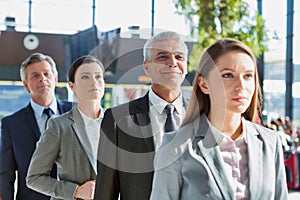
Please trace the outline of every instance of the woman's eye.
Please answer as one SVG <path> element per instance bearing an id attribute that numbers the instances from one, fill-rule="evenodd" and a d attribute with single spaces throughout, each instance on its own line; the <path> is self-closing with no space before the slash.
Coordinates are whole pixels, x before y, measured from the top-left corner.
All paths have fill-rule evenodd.
<path id="1" fill-rule="evenodd" d="M 101 75 L 97 75 L 96 78 L 97 79 L 102 79 L 102 76 Z"/>
<path id="2" fill-rule="evenodd" d="M 224 78 L 232 78 L 233 76 L 234 75 L 230 73 L 226 73 L 221 76 Z"/>
<path id="3" fill-rule="evenodd" d="M 80 78 L 83 79 L 87 79 L 90 78 L 86 75 L 84 75 Z"/>

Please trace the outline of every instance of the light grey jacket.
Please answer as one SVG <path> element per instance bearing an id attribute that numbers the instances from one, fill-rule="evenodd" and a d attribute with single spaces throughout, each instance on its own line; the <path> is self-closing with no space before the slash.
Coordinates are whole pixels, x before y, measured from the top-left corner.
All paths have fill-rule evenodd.
<path id="1" fill-rule="evenodd" d="M 91 153 L 86 147 L 89 145 L 83 120 L 76 105 L 71 111 L 60 116 L 49 120 L 48 128 L 39 140 L 37 147 L 32 157 L 28 172 L 26 179 L 27 186 L 32 189 L 50 196 L 54 199 L 74 199 L 73 195 L 77 187 L 87 181 L 96 179 L 96 166 Z M 57 168 L 59 180 L 51 178 L 49 174 L 54 162 L 57 164 Z"/>
<path id="2" fill-rule="evenodd" d="M 155 200 L 164 199 L 164 200 L 175 199 L 187 200 L 194 199 L 226 200 L 235 199 L 230 180 L 226 176 L 224 172 L 223 161 L 221 156 L 219 147 L 211 132 L 206 116 L 202 115 L 201 116 L 175 133 L 166 135 L 164 139 L 164 144 L 159 151 L 156 157 L 154 178 L 151 196 L 151 200 Z M 253 200 L 262 199 L 274 199 L 278 200 L 287 199 L 288 194 L 287 189 L 282 147 L 280 139 L 278 134 L 268 129 L 248 121 L 244 120 L 244 126 L 247 132 L 246 137 L 248 153 L 249 199 Z"/>

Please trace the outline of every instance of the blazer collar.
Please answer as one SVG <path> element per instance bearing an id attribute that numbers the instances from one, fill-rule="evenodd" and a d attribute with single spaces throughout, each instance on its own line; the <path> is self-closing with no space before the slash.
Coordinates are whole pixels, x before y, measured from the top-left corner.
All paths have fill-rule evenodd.
<path id="1" fill-rule="evenodd" d="M 91 145 L 87 136 L 88 133 L 86 131 L 83 120 L 81 116 L 77 107 L 78 106 L 74 106 L 70 114 L 70 119 L 74 122 L 72 125 L 73 128 L 76 135 L 80 142 L 82 147 L 84 150 L 86 154 L 95 173 L 96 175 L 97 173 L 97 166 L 95 159 L 97 159 L 98 158 L 94 158 L 92 153 L 90 152 L 91 146 Z"/>
<path id="2" fill-rule="evenodd" d="M 39 139 L 41 134 L 35 117 L 34 111 L 30 102 L 27 107 L 25 109 L 25 119 L 31 127 L 33 130 L 34 135 Z M 71 105 L 67 105 L 67 104 L 59 100 L 56 100 L 57 104 L 57 109 L 58 107 L 59 114 L 61 114 L 69 110 Z"/>
<path id="3" fill-rule="evenodd" d="M 234 192 L 228 179 L 225 174 L 223 165 L 221 161 L 222 159 L 219 148 L 216 141 L 211 132 L 209 125 L 205 116 L 201 115 L 199 119 L 199 123 L 195 124 L 198 128 L 195 138 L 201 154 L 206 161 L 223 195 L 224 199 L 230 199 L 234 196 Z M 249 188 L 250 199 L 259 199 L 259 196 L 255 196 L 261 192 L 259 192 L 262 187 L 263 169 L 263 155 L 262 142 L 257 136 L 259 135 L 259 131 L 250 121 L 244 120 L 245 125 L 244 126 L 247 132 L 246 136 L 248 156 L 248 166 Z M 252 194 L 250 191 L 256 191 Z"/>
<path id="4" fill-rule="evenodd" d="M 259 131 L 255 126 L 255 125 L 245 120 L 245 125 L 247 133 L 248 158 L 248 162 L 249 184 L 249 192 L 250 198 L 248 199 L 257 199 L 261 198 L 256 194 L 261 194 L 260 189 L 262 188 L 263 178 L 264 177 L 262 173 L 263 173 L 263 146 L 262 142 L 259 138 Z M 250 191 L 256 191 L 251 193 Z"/>
<path id="5" fill-rule="evenodd" d="M 196 139 L 198 138 L 197 144 L 199 148 L 200 152 L 208 165 L 210 169 L 223 196 L 223 199 L 233 199 L 234 195 L 234 192 L 232 188 L 231 189 L 231 184 L 229 180 L 224 172 L 225 171 L 224 167 L 222 163 L 222 159 L 219 148 L 215 139 L 209 127 L 209 125 L 205 115 L 201 115 L 199 119 L 199 123 L 198 130 L 196 135 Z M 200 138 L 204 138 L 201 141 Z"/>
<path id="6" fill-rule="evenodd" d="M 147 92 L 144 96 L 140 98 L 129 102 L 129 110 L 130 114 L 139 113 L 144 113 L 149 112 L 149 92 Z"/>

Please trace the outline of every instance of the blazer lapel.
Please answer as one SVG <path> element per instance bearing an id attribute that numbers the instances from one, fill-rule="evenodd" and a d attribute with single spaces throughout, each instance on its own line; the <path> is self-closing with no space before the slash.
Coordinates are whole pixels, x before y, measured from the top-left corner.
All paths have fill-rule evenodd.
<path id="1" fill-rule="evenodd" d="M 257 199 L 261 198 L 256 194 L 261 194 L 260 190 L 262 187 L 261 183 L 263 182 L 263 173 L 262 175 L 263 169 L 263 156 L 262 141 L 258 139 L 257 135 L 259 134 L 257 129 L 251 124 L 247 122 L 246 121 L 245 125 L 247 133 L 248 158 L 248 163 L 249 191 L 256 191 L 249 194 L 250 198 L 248 199 Z"/>
<path id="2" fill-rule="evenodd" d="M 142 134 L 141 135 L 143 141 L 145 145 L 145 152 L 144 157 L 148 157 L 143 159 L 146 159 L 144 160 L 146 164 L 143 164 L 146 166 L 145 169 L 150 172 L 154 171 L 154 163 L 155 151 L 151 121 L 149 114 L 149 102 L 148 93 L 143 97 L 141 98 L 131 106 L 130 107 L 130 114 L 133 119 L 136 122 L 133 124 L 137 124 L 137 126 L 134 126 L 139 130 L 135 131 Z"/>
<path id="3" fill-rule="evenodd" d="M 152 129 L 151 124 L 151 120 L 149 114 L 149 91 L 144 97 L 140 98 L 140 99 L 135 105 L 131 106 L 130 107 L 130 112 L 134 117 L 142 135 L 145 143 L 146 144 L 147 152 L 152 152 L 155 150 L 154 145 Z"/>
<path id="4" fill-rule="evenodd" d="M 151 125 L 151 121 L 149 115 L 149 113 L 141 113 L 136 115 L 137 120 L 140 124 L 142 122 L 149 121 L 149 124 L 145 126 L 139 126 L 139 128 L 145 143 L 146 144 L 147 152 L 153 152 L 154 150 L 154 146 L 153 135 Z"/>
<path id="5" fill-rule="evenodd" d="M 75 106 L 72 110 L 72 115 L 70 116 L 73 121 L 77 123 L 73 123 L 72 126 L 76 135 L 78 138 L 86 154 L 95 173 L 96 175 L 97 173 L 97 165 L 96 158 L 94 158 L 93 154 L 91 151 L 91 145 L 87 136 L 87 132 L 86 132 L 83 120 L 78 110 L 77 106 Z M 81 124 L 81 126 L 77 126 L 80 124 Z"/>
<path id="6" fill-rule="evenodd" d="M 25 119 L 30 126 L 33 130 L 34 135 L 39 139 L 39 138 L 41 134 L 35 117 L 34 112 L 30 104 L 29 104 L 26 109 L 25 112 Z"/>
<path id="7" fill-rule="evenodd" d="M 200 151 L 200 152 L 208 165 L 211 172 L 214 177 L 217 184 L 220 190 L 223 195 L 223 199 L 233 199 L 234 195 L 234 192 L 231 186 L 230 182 L 228 178 L 224 172 L 225 171 L 224 167 L 222 163 L 222 159 L 219 148 L 209 128 L 208 122 L 207 121 L 203 114 L 200 118 L 200 121 L 198 131 L 196 138 L 199 137 L 204 137 L 204 139 L 199 141 L 198 144 Z"/>

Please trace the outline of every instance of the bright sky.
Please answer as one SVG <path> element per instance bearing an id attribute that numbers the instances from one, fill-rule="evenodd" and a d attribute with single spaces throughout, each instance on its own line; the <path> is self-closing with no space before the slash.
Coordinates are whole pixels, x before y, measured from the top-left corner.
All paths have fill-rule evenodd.
<path id="1" fill-rule="evenodd" d="M 92 4 L 93 0 L 33 0 L 32 7 L 32 32 L 42 32 L 73 33 L 91 26 L 92 24 Z M 138 25 L 142 28 L 151 28 L 151 12 L 152 0 L 128 0 L 124 1 L 120 0 L 96 0 L 96 24 L 101 31 L 109 30 L 121 27 L 123 31 L 128 31 L 127 27 L 133 25 Z M 178 31 L 183 34 L 187 34 L 183 16 L 179 16 L 175 14 L 175 8 L 171 0 L 155 0 L 155 27 L 158 28 L 170 29 Z M 29 10 L 28 0 L 0 0 L 0 29 L 6 29 L 3 25 L 5 16 L 12 16 L 16 17 L 17 26 L 17 30 L 28 31 L 28 8 Z"/>
<path id="2" fill-rule="evenodd" d="M 93 0 L 32 0 L 32 32 L 68 33 L 72 33 L 89 28 L 92 24 L 92 4 Z M 120 27 L 122 28 L 122 32 L 128 31 L 127 26 L 139 25 L 141 29 L 150 29 L 151 25 L 151 10 L 152 0 L 96 0 L 96 24 L 100 31 L 106 31 Z M 285 53 L 286 45 L 285 41 L 286 33 L 286 1 L 278 0 L 263 0 L 263 16 L 265 19 L 270 37 L 277 35 L 278 39 L 271 39 L 269 43 L 270 50 L 265 57 L 266 61 L 275 61 L 281 62 L 285 60 Z M 189 29 L 184 20 L 184 16 L 178 16 L 175 12 L 175 7 L 171 0 L 155 0 L 155 28 L 161 29 L 174 30 L 184 35 L 188 35 Z M 29 9 L 28 0 L 0 0 L 0 30 L 5 30 L 4 22 L 5 16 L 12 16 L 16 18 L 17 27 L 16 28 L 17 31 L 28 31 L 28 15 Z M 299 21 L 300 17 L 300 1 L 294 1 L 294 7 L 295 11 L 294 20 L 294 63 L 300 64 L 300 25 Z M 247 0 L 250 4 L 250 10 L 256 10 L 257 6 L 257 0 Z"/>

